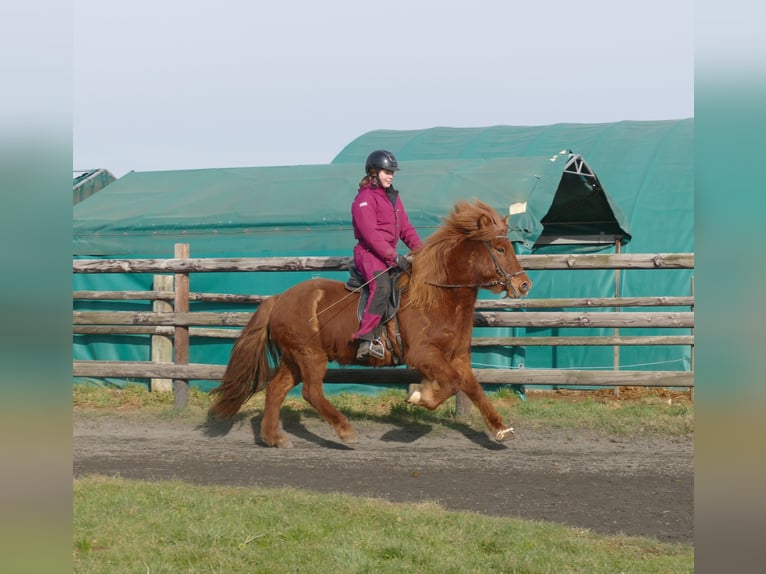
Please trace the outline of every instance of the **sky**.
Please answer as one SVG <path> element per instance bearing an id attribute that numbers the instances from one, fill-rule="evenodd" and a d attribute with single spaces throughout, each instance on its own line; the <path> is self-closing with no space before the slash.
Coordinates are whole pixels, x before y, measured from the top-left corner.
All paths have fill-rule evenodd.
<path id="1" fill-rule="evenodd" d="M 119 178 L 130 170 L 141 171 L 329 163 L 348 143 L 366 132 L 379 129 L 409 130 L 440 126 L 471 127 L 675 119 L 694 117 L 694 3 L 690 0 L 650 0 L 629 4 L 607 0 L 528 2 L 505 0 L 388 0 L 384 2 L 283 0 L 276 2 L 184 0 L 140 0 L 122 1 L 74 0 L 72 127 L 73 171 L 106 168 Z"/>

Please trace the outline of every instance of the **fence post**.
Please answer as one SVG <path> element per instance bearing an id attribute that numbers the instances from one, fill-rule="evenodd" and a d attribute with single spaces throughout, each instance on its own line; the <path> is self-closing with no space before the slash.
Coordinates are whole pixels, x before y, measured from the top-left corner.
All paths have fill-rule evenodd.
<path id="1" fill-rule="evenodd" d="M 466 394 L 466 393 L 461 390 L 455 395 L 455 408 L 456 406 L 455 415 L 458 417 L 463 416 L 467 416 L 471 411 L 472 402 Z"/>
<path id="2" fill-rule="evenodd" d="M 690 369 L 693 374 L 694 371 L 694 356 L 695 350 L 694 343 L 692 338 L 692 343 L 690 350 Z M 691 281 L 691 294 L 693 303 L 690 308 L 691 311 L 694 312 L 694 277 L 692 274 Z M 690 392 L 690 397 L 693 402 L 694 400 L 694 391 L 695 387 L 691 387 Z M 694 336 L 694 329 L 692 326 L 691 333 L 692 337 Z"/>
<path id="3" fill-rule="evenodd" d="M 163 335 L 151 335 L 151 361 L 161 363 L 173 363 L 173 341 L 171 337 Z M 169 275 L 154 275 L 153 280 L 153 289 L 156 291 L 174 291 L 174 286 L 173 277 Z M 172 379 L 164 378 L 152 378 L 150 382 L 150 392 L 168 392 L 172 391 Z M 154 300 L 152 306 L 153 312 L 173 312 L 173 307 L 169 301 L 163 300 Z"/>
<path id="4" fill-rule="evenodd" d="M 174 333 L 174 361 L 176 365 L 189 365 L 189 327 L 176 325 Z M 175 313 L 189 313 L 189 273 L 175 273 Z M 185 409 L 188 405 L 189 384 L 187 379 L 173 379 L 174 409 Z M 190 258 L 189 244 L 175 244 L 175 258 L 180 259 Z"/>
<path id="5" fill-rule="evenodd" d="M 613 348 L 613 370 L 617 371 L 620 370 L 620 346 L 616 344 Z M 619 298 L 621 293 L 620 284 L 620 269 L 614 269 L 615 285 L 615 290 L 614 297 Z M 615 241 L 615 254 L 619 255 L 621 252 L 621 241 L 619 237 Z M 619 396 L 620 392 L 620 386 L 615 386 L 613 391 L 615 396 Z M 615 327 L 613 334 L 617 338 L 620 332 L 619 327 Z M 621 312 L 621 307 L 615 307 L 614 312 Z"/>

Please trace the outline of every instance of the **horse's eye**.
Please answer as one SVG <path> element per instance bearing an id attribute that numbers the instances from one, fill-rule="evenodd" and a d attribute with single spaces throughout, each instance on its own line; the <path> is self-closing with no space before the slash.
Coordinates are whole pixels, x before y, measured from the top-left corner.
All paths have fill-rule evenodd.
<path id="1" fill-rule="evenodd" d="M 503 247 L 497 247 L 496 249 L 500 254 L 505 253 L 505 248 Z"/>

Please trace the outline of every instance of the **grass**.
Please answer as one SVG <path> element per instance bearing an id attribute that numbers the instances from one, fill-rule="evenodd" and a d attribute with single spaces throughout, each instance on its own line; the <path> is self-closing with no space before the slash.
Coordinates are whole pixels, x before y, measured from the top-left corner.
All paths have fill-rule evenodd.
<path id="1" fill-rule="evenodd" d="M 359 573 L 416 572 L 420 574 L 497 572 L 514 573 L 673 573 L 694 571 L 693 546 L 686 544 L 671 545 L 644 538 L 601 535 L 556 524 L 443 510 L 436 504 L 399 504 L 338 494 L 315 494 L 293 489 L 275 489 L 195 486 L 178 482 L 141 482 L 101 476 L 74 479 L 72 552 L 75 573 L 249 572 L 256 573 Z M 618 398 L 612 390 L 582 392 L 572 391 L 529 392 L 526 402 L 507 390 L 489 393 L 493 404 L 514 426 L 532 428 L 582 429 L 612 435 L 640 434 L 690 438 L 694 430 L 693 405 L 687 393 L 656 389 L 622 388 Z M 144 385 L 130 385 L 122 390 L 77 384 L 73 390 L 74 410 L 88 417 L 123 411 L 134 417 L 204 420 L 210 401 L 207 394 L 191 388 L 187 410 L 174 410 L 172 393 L 148 393 Z M 375 396 L 344 394 L 330 395 L 329 399 L 358 426 L 368 421 L 430 423 L 436 433 L 456 421 L 453 401 L 432 412 L 404 403 L 405 391 L 394 389 Z M 290 416 L 313 417 L 319 416 L 300 398 L 289 398 L 283 406 Z M 245 405 L 243 417 L 262 410 L 262 393 Z M 460 421 L 484 429 L 476 409 Z"/>
<path id="2" fill-rule="evenodd" d="M 670 437 L 692 437 L 694 430 L 694 410 L 688 391 L 631 387 L 623 387 L 617 397 L 612 389 L 593 391 L 529 391 L 525 401 L 506 389 L 488 393 L 493 404 L 504 418 L 516 427 L 544 429 L 582 429 L 612 436 L 648 435 Z M 190 388 L 188 408 L 182 411 L 174 410 L 172 393 L 149 393 L 144 385 L 131 385 L 118 389 L 79 384 L 73 387 L 73 407 L 82 411 L 131 411 L 146 416 L 204 419 L 211 402 L 208 395 L 194 388 Z M 448 401 L 437 410 L 431 411 L 405 403 L 405 389 L 388 389 L 375 396 L 342 393 L 328 396 L 329 400 L 355 424 L 366 420 L 399 423 L 410 421 L 445 425 L 455 421 L 454 401 Z M 282 409 L 300 417 L 319 417 L 315 410 L 301 398 L 287 398 Z M 259 412 L 263 406 L 264 393 L 259 393 L 242 408 L 242 413 Z M 477 428 L 484 428 L 476 407 L 461 420 Z"/>
<path id="3" fill-rule="evenodd" d="M 312 494 L 301 490 L 194 486 L 177 482 L 150 483 L 97 476 L 74 480 L 74 524 L 73 559 L 76 573 L 195 573 L 199 572 L 254 573 L 395 573 L 416 571 L 420 574 L 489 572 L 580 573 L 668 573 L 693 572 L 693 548 L 688 545 L 671 545 L 644 538 L 597 535 L 589 531 L 540 522 L 485 516 L 473 513 L 447 511 L 434 504 L 397 504 L 336 494 Z"/>

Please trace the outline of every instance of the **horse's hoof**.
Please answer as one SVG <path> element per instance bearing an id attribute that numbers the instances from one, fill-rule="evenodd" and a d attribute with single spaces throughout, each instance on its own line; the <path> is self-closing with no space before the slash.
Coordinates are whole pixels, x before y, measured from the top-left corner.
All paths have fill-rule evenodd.
<path id="1" fill-rule="evenodd" d="M 410 393 L 410 394 L 407 399 L 407 402 L 417 405 L 420 402 L 421 398 L 421 394 L 420 390 L 415 390 Z"/>
<path id="2" fill-rule="evenodd" d="M 285 439 L 276 443 L 274 446 L 278 448 L 287 448 L 285 449 L 293 448 L 293 444 L 290 439 Z"/>
<path id="3" fill-rule="evenodd" d="M 501 430 L 496 433 L 495 438 L 497 442 L 501 442 L 509 438 L 515 438 L 515 433 L 513 427 L 508 427 L 507 429 Z"/>
<path id="4" fill-rule="evenodd" d="M 343 443 L 348 444 L 355 444 L 359 442 L 358 436 L 356 432 L 352 430 L 353 431 L 341 434 L 339 432 L 339 437 Z"/>

